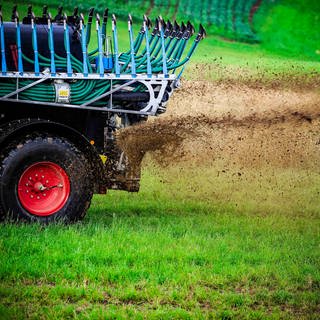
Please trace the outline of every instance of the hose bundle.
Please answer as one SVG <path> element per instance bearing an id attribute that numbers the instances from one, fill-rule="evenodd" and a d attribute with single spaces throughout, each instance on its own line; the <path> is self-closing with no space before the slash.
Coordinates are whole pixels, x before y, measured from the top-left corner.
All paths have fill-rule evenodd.
<path id="1" fill-rule="evenodd" d="M 180 78 L 187 63 L 193 54 L 199 43 L 207 35 L 201 24 L 199 30 L 186 54 L 185 53 L 188 43 L 195 33 L 194 28 L 190 22 L 178 24 L 175 20 L 173 24 L 169 21 L 165 22 L 160 16 L 156 19 L 153 29 L 149 18 L 144 15 L 142 25 L 136 37 L 134 36 L 132 16 L 128 15 L 128 28 L 130 47 L 126 52 L 119 53 L 117 22 L 116 16 L 112 14 L 112 35 L 107 35 L 108 9 L 104 11 L 102 19 L 99 14 L 95 14 L 96 48 L 89 52 L 94 14 L 94 9 L 90 8 L 86 24 L 83 14 L 79 14 L 77 7 L 69 17 L 63 12 L 63 8 L 59 7 L 57 15 L 53 18 L 45 5 L 41 17 L 36 17 L 29 6 L 27 15 L 20 23 L 17 6 L 13 7 L 11 22 L 4 22 L 0 6 L 0 22 L 1 68 L 0 97 L 4 97 L 17 89 L 16 81 L 5 77 L 8 73 L 17 72 L 22 79 L 17 86 L 22 87 L 29 86 L 31 87 L 19 93 L 19 99 L 25 100 L 57 102 L 57 83 L 54 79 L 59 74 L 66 73 L 67 77 L 66 83 L 71 92 L 68 101 L 72 104 L 81 105 L 111 90 L 111 81 L 103 81 L 107 75 L 114 75 L 113 86 L 124 76 L 129 76 L 133 79 L 142 76 L 151 79 L 155 77 L 165 79 L 174 74 Z M 31 73 L 36 77 L 46 75 L 48 79 L 34 86 L 30 86 L 33 80 L 24 79 Z M 131 89 L 135 92 L 143 92 L 145 87 L 136 83 Z M 97 100 L 93 105 L 102 105 L 106 102 Z M 94 74 L 99 77 L 90 78 Z"/>

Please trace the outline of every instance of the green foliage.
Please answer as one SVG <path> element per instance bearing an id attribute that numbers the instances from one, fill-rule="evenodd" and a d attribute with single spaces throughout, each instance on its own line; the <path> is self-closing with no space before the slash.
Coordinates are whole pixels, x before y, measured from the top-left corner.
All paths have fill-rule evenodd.
<path id="1" fill-rule="evenodd" d="M 291 1 L 287 0 L 281 0 L 275 2 L 271 7 L 266 1 L 261 9 L 257 14 L 255 18 L 255 25 L 263 47 L 271 51 L 286 55 L 286 56 L 305 57 L 320 61 L 320 2 L 315 0 L 302 1 L 300 0 Z"/>

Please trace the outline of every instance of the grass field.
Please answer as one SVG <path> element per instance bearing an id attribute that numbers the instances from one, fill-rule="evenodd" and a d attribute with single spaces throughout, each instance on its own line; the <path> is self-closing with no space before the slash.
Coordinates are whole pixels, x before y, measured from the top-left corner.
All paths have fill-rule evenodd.
<path id="1" fill-rule="evenodd" d="M 272 9 L 276 19 L 256 20 L 264 43 L 252 45 L 227 41 L 211 34 L 199 48 L 185 75 L 188 80 L 207 80 L 188 87 L 174 98 L 168 111 L 173 118 L 176 108 L 195 117 L 200 113 L 218 112 L 226 106 L 226 115 L 239 115 L 238 107 L 251 112 L 252 122 L 241 124 L 241 129 L 227 126 L 220 130 L 204 127 L 209 133 L 200 137 L 188 137 L 187 148 L 180 155 L 173 147 L 170 165 L 155 165 L 153 161 L 161 162 L 161 153 L 155 153 L 144 160 L 141 191 L 137 194 L 110 191 L 106 196 L 94 196 L 91 207 L 84 221 L 70 226 L 60 225 L 45 226 L 1 223 L 0 228 L 0 319 L 320 319 L 320 220 L 319 123 L 318 119 L 320 54 L 316 53 L 320 46 L 318 29 L 311 30 L 311 25 L 318 26 L 320 21 L 308 8 L 307 3 L 318 9 L 318 1 L 282 1 L 283 8 Z M 293 121 L 287 126 L 274 127 L 271 119 L 260 133 L 256 123 L 259 119 L 253 116 L 262 106 L 280 118 L 279 123 L 286 123 L 285 115 L 296 112 L 304 119 L 303 126 Z M 280 30 L 290 30 L 298 11 L 306 12 L 301 28 L 289 38 Z M 126 22 L 119 22 L 121 47 L 127 49 Z M 280 89 L 273 91 L 250 91 L 252 87 Z M 20 4 L 19 13 L 26 12 L 27 4 Z M 12 6 L 12 1 L 2 1 L 3 8 Z M 211 84 L 222 83 L 221 87 L 206 86 L 207 81 Z M 35 11 L 40 14 L 41 6 L 35 6 Z M 203 153 L 210 159 L 202 160 Z M 271 38 L 276 28 L 276 36 Z"/>
<path id="2" fill-rule="evenodd" d="M 85 222 L 70 226 L 51 226 L 46 228 L 36 225 L 1 225 L 0 310 L 2 319 L 48 318 L 59 319 L 75 318 L 112 319 L 130 318 L 135 319 L 267 319 L 290 318 L 316 319 L 319 308 L 320 273 L 319 268 L 319 217 L 309 212 L 301 215 L 279 213 L 259 214 L 240 212 L 231 206 L 188 198 L 186 193 L 178 189 L 185 184 L 164 186 L 156 173 L 150 174 L 147 169 L 144 174 L 142 191 L 138 194 L 111 192 L 108 197 L 96 196 Z"/>
<path id="3" fill-rule="evenodd" d="M 124 192 L 110 192 L 108 196 L 95 196 L 85 221 L 72 226 L 54 225 L 49 226 L 4 224 L 0 226 L 1 251 L 0 274 L 0 313 L 2 319 L 69 319 L 298 319 L 318 319 L 320 301 L 319 207 L 313 196 L 319 183 L 319 176 L 310 177 L 310 171 L 296 170 L 277 170 L 276 174 L 257 179 L 263 170 L 257 170 L 254 180 L 235 182 L 231 173 L 225 177 L 214 178 L 214 168 L 172 167 L 165 170 L 148 164 L 143 172 L 141 193 L 132 195 Z M 279 196 L 280 189 L 284 195 Z"/>

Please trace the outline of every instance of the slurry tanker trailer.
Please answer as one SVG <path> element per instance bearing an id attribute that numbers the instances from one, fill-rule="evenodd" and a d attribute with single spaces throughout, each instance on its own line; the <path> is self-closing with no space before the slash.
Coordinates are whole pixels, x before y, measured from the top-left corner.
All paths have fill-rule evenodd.
<path id="1" fill-rule="evenodd" d="M 84 217 L 89 206 L 93 193 L 105 193 L 109 189 L 126 190 L 132 192 L 139 191 L 140 166 L 132 165 L 124 152 L 116 145 L 116 132 L 122 128 L 144 121 L 150 116 L 155 116 L 165 112 L 168 100 L 176 88 L 186 65 L 200 42 L 205 36 L 205 29 L 200 25 L 199 32 L 194 35 L 195 31 L 191 23 L 171 23 L 158 17 L 153 25 L 148 17 L 144 16 L 139 32 L 134 36 L 132 18 L 128 15 L 128 32 L 130 45 L 127 51 L 119 52 L 116 15 L 111 16 L 111 31 L 107 34 L 108 8 L 100 16 L 92 7 L 86 18 L 75 8 L 73 14 L 68 17 L 59 6 L 56 16 L 52 16 L 45 5 L 41 16 L 35 16 L 30 5 L 24 19 L 19 18 L 17 6 L 13 7 L 11 21 L 4 21 L 0 7 L 0 164 L 0 214 L 2 218 L 18 221 L 37 221 L 41 223 L 56 221 L 73 222 Z"/>

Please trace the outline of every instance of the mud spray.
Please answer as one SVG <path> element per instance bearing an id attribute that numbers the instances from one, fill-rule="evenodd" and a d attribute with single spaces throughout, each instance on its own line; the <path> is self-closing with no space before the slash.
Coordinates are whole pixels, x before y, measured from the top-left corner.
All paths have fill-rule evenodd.
<path id="1" fill-rule="evenodd" d="M 267 213 L 284 212 L 290 214 L 318 214 L 320 205 L 320 91 L 313 88 L 287 89 L 264 88 L 257 86 L 253 87 L 231 83 L 227 84 L 200 81 L 194 82 L 185 81 L 180 91 L 176 92 L 169 104 L 167 114 L 121 131 L 118 138 L 120 146 L 124 149 L 131 160 L 138 164 L 141 160 L 146 171 L 151 165 L 157 168 L 157 174 L 164 183 L 162 188 L 169 188 L 175 195 L 201 201 L 232 204 L 239 210 Z"/>

